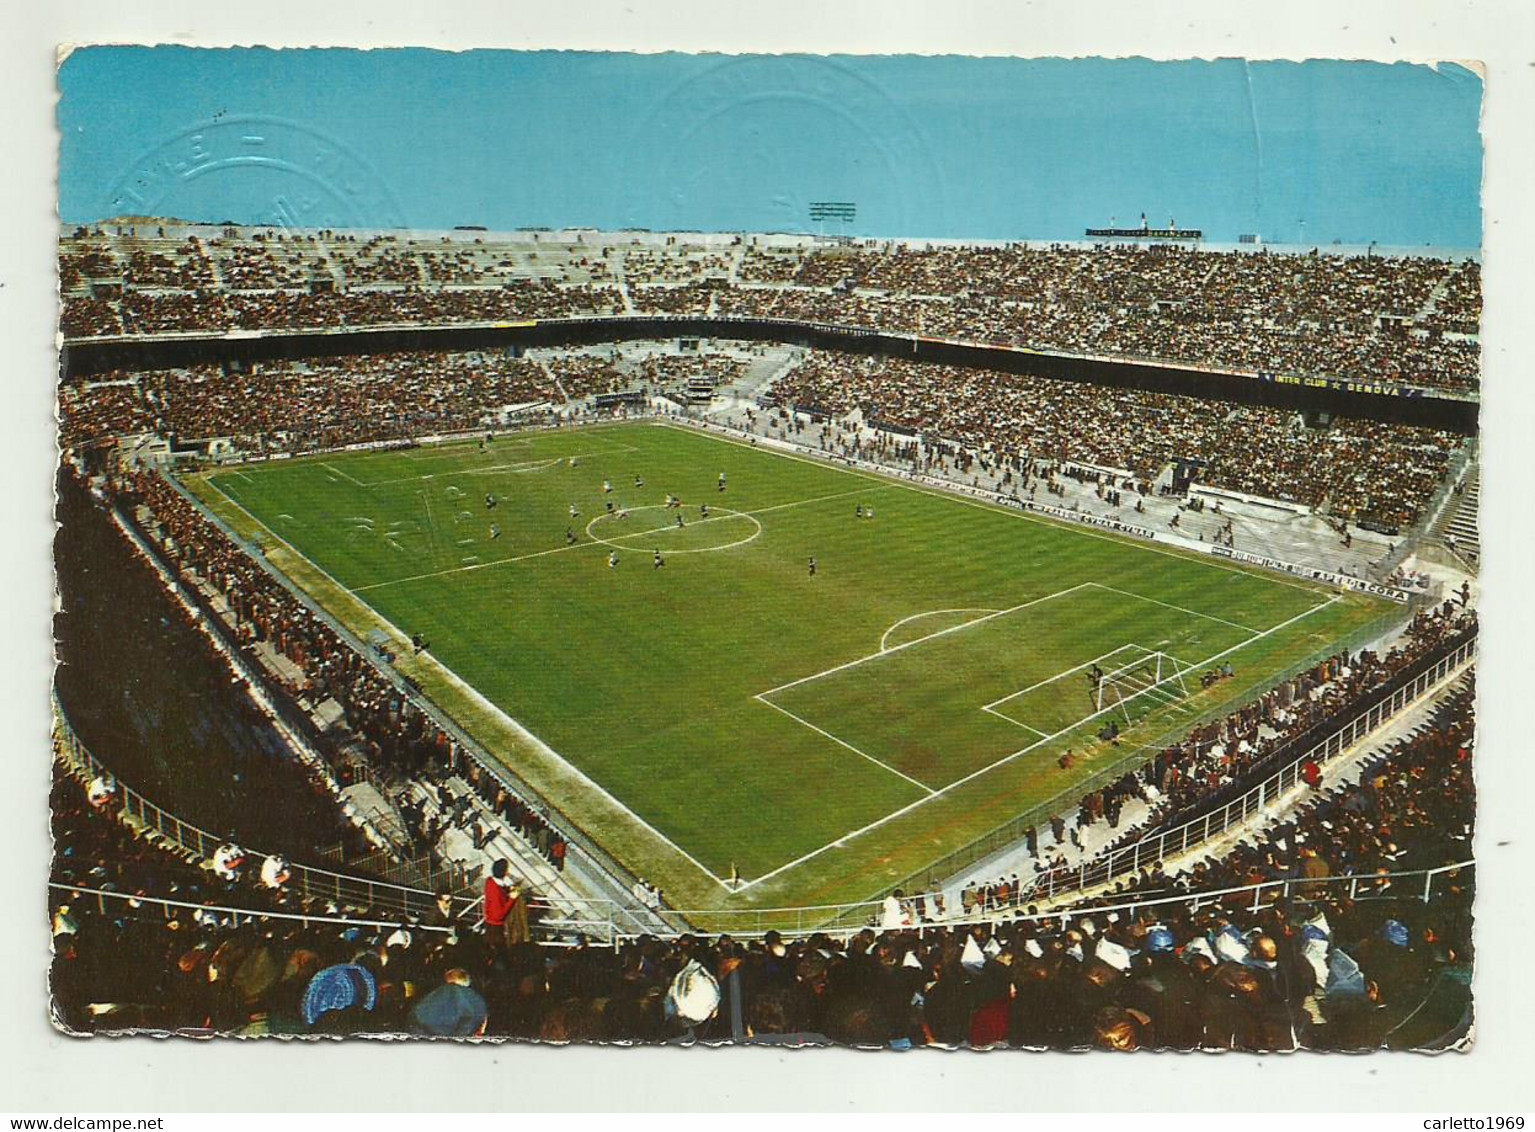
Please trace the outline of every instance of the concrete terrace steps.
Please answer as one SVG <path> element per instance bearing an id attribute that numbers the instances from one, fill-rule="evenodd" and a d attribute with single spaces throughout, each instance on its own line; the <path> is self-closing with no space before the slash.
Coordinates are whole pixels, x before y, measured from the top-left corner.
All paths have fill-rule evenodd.
<path id="1" fill-rule="evenodd" d="M 1458 673 L 1446 679 L 1423 698 L 1357 741 L 1350 750 L 1322 765 L 1322 792 L 1356 783 L 1402 740 L 1415 737 L 1430 729 L 1442 706 L 1468 687 L 1474 669 L 1468 664 Z M 1176 876 L 1188 871 L 1200 862 L 1218 859 L 1274 825 L 1287 819 L 1299 804 L 1316 795 L 1310 788 L 1299 784 L 1252 815 L 1251 819 L 1182 853 L 1169 855 L 1162 861 L 1165 875 Z M 1110 881 L 1036 900 L 1041 909 L 1068 907 L 1113 893 L 1125 876 Z"/>
<path id="2" fill-rule="evenodd" d="M 1478 515 L 1479 511 L 1480 469 L 1476 468 L 1467 478 L 1460 494 L 1444 512 L 1434 526 L 1432 535 L 1472 565 L 1478 564 L 1480 554 Z"/>
<path id="3" fill-rule="evenodd" d="M 1420 322 L 1430 317 L 1437 312 L 1439 302 L 1448 291 L 1451 276 L 1455 273 L 1450 272 L 1436 282 L 1414 317 L 1415 321 Z"/>
<path id="4" fill-rule="evenodd" d="M 491 838 L 476 850 L 467 830 L 450 828 L 442 837 L 441 850 L 444 855 L 471 869 L 478 867 L 487 875 L 491 864 L 502 857 L 511 862 L 513 872 L 524 880 L 558 911 L 569 912 L 582 907 L 585 901 L 566 877 L 492 811 L 462 778 L 454 776 L 444 784 L 453 798 L 468 797 L 476 820 L 482 828 L 491 831 Z M 413 801 L 420 802 L 428 815 L 442 815 L 443 810 L 434 791 L 413 780 L 406 792 Z"/>

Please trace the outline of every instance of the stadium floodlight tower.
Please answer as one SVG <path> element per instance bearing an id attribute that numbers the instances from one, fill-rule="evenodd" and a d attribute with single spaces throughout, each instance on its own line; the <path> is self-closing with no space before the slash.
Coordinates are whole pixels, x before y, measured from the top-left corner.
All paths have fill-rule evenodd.
<path id="1" fill-rule="evenodd" d="M 1184 702 L 1189 692 L 1182 676 L 1188 667 L 1176 658 L 1160 651 L 1145 651 L 1142 655 L 1103 674 L 1098 682 L 1095 707 L 1099 713 L 1119 707 L 1128 722 L 1134 722 L 1130 712 L 1130 705 L 1138 700 L 1146 712 Z"/>

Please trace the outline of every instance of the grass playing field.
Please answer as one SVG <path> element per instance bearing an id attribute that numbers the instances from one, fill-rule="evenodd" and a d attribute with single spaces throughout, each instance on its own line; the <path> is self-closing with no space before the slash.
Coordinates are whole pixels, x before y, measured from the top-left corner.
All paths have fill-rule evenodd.
<path id="1" fill-rule="evenodd" d="M 464 726 L 618 858 L 662 888 L 675 906 L 724 909 L 862 900 L 1206 712 L 1237 701 L 1270 676 L 1380 615 L 1385 603 L 677 427 L 637 422 L 396 451 L 339 454 L 226 469 L 188 485 L 353 630 L 424 635 L 430 651 L 399 665 Z M 1236 674 L 1202 690 L 1198 675 L 1226 661 Z M 1125 729 L 1118 747 L 1096 738 L 1111 718 Z M 1099 698 L 1089 676 L 1093 664 L 1110 677 Z M 746 884 L 734 893 L 723 883 L 735 869 Z M 1078 756 L 1069 771 L 1057 765 L 1067 747 Z"/>

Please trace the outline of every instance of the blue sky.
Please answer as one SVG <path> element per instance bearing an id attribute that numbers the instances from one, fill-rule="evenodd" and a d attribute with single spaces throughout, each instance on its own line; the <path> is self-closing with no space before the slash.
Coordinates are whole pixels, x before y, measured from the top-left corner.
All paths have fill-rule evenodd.
<path id="1" fill-rule="evenodd" d="M 1456 65 L 1025 60 L 981 58 L 304 50 L 105 47 L 77 50 L 60 68 L 60 215 L 70 224 L 141 212 L 211 221 L 445 228 L 456 225 L 810 231 L 809 201 L 855 201 L 859 213 L 850 235 L 1008 239 L 1079 239 L 1085 226 L 1175 220 L 1221 242 L 1252 231 L 1272 242 L 1480 246 L 1480 79 Z"/>

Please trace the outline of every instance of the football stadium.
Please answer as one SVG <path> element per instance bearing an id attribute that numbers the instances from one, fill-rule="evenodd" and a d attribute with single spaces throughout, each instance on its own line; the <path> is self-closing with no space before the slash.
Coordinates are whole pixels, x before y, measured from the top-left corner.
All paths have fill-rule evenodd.
<path id="1" fill-rule="evenodd" d="M 62 227 L 57 574 L 52 996 L 55 1021 L 71 1033 L 407 1034 L 540 1040 L 1276 1050 L 1449 1049 L 1468 1039 L 1471 1011 L 1481 275 L 1474 251 L 1217 242 L 1177 224 L 1098 228 L 1055 242 L 580 228 L 442 229 L 215 223 L 130 213 Z"/>

